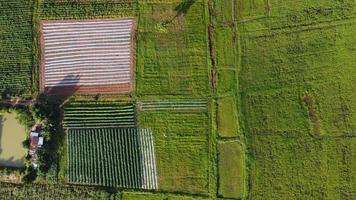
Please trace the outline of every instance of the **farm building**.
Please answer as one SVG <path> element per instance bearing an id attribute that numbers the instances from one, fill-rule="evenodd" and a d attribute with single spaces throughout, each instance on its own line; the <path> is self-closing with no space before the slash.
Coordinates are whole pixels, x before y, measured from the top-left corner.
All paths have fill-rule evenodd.
<path id="1" fill-rule="evenodd" d="M 44 140 L 44 138 L 40 136 L 40 133 L 36 132 L 31 132 L 30 135 L 30 149 L 29 153 L 31 156 L 35 155 L 39 147 L 40 148 L 41 148 L 43 144 Z"/>

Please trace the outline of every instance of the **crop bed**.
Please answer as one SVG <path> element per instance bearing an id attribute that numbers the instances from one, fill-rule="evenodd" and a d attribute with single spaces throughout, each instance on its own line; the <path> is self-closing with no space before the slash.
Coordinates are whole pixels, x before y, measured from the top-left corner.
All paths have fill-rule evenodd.
<path id="1" fill-rule="evenodd" d="M 111 128 L 105 129 L 72 129 L 68 130 L 67 138 L 68 142 L 68 179 L 69 183 L 118 187 L 148 189 L 157 189 L 157 179 L 155 157 L 152 132 L 148 129 L 126 128 L 123 129 Z"/>
<path id="2" fill-rule="evenodd" d="M 98 128 L 133 127 L 136 125 L 135 118 L 135 110 L 134 105 L 130 103 L 116 102 L 97 102 L 93 103 L 87 102 L 73 102 L 64 108 L 64 119 L 63 124 L 64 128 L 76 129 L 91 128 Z"/>
<path id="3" fill-rule="evenodd" d="M 41 88 L 43 92 L 55 94 L 64 94 L 83 93 L 87 94 L 96 93 L 123 93 L 132 91 L 133 65 L 133 58 L 132 44 L 135 21 L 131 19 L 101 19 L 99 20 L 53 20 L 41 22 L 42 42 L 41 75 Z"/>

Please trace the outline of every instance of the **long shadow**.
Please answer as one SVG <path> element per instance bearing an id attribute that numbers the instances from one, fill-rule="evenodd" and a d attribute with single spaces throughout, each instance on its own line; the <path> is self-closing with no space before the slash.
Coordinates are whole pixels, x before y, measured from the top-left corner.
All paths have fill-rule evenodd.
<path id="1" fill-rule="evenodd" d="M 182 15 L 185 15 L 191 7 L 196 1 L 197 0 L 183 0 L 175 9 L 176 13 L 177 12 L 175 16 L 171 19 L 165 22 L 164 25 L 167 25 L 171 23 L 178 17 Z"/>
<path id="2" fill-rule="evenodd" d="M 34 106 L 41 110 L 41 114 L 48 120 L 47 124 L 51 124 L 51 126 L 42 131 L 45 131 L 51 133 L 51 137 L 47 142 L 46 139 L 44 144 L 37 154 L 39 163 L 43 164 L 39 166 L 40 172 L 47 173 L 51 169 L 56 168 L 57 173 L 59 170 L 59 156 L 57 153 L 60 146 L 62 146 L 65 140 L 65 135 L 64 131 L 62 127 L 62 121 L 63 115 L 62 110 L 62 106 L 67 99 L 71 97 L 78 90 L 80 86 L 78 85 L 80 78 L 80 74 L 69 74 L 53 87 L 46 88 L 41 94 L 38 98 Z M 63 84 L 68 83 L 68 81 L 72 82 L 70 86 L 63 86 Z"/>
<path id="3" fill-rule="evenodd" d="M 80 80 L 80 75 L 78 74 L 69 74 L 65 76 L 59 83 L 52 87 L 47 87 L 44 92 L 43 95 L 47 96 L 49 95 L 60 96 L 65 98 L 66 97 L 71 96 L 78 90 L 80 86 L 78 84 Z M 72 82 L 70 86 L 62 86 L 68 83 L 68 82 Z"/>

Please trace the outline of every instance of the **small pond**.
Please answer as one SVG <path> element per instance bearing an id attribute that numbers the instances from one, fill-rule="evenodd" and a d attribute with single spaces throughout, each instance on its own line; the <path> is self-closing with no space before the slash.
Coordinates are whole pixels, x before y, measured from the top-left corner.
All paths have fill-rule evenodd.
<path id="1" fill-rule="evenodd" d="M 16 114 L 4 114 L 0 113 L 0 166 L 11 167 L 24 167 L 24 159 L 26 155 L 26 149 L 22 147 L 22 142 L 26 139 L 26 132 L 25 128 L 20 124 L 16 118 Z"/>

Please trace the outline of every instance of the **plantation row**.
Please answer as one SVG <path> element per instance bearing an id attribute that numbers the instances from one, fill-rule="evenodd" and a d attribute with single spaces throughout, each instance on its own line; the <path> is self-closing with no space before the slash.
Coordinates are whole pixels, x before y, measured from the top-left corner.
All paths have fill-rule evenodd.
<path id="1" fill-rule="evenodd" d="M 136 123 L 135 120 L 135 109 L 133 104 L 127 103 L 115 102 L 107 103 L 103 102 L 95 103 L 90 103 L 82 102 L 80 103 L 72 103 L 64 108 L 64 119 L 63 124 L 64 128 L 78 129 L 87 128 L 98 128 L 121 127 L 134 127 Z"/>
<path id="2" fill-rule="evenodd" d="M 109 128 L 107 129 L 87 129 L 83 130 L 73 129 L 69 129 L 67 134 L 68 146 L 68 179 L 69 183 L 93 185 L 98 185 L 116 187 L 150 189 L 157 189 L 157 184 L 156 171 L 153 142 L 152 133 L 148 130 L 142 130 L 134 128 L 119 129 Z"/>
<path id="3" fill-rule="evenodd" d="M 207 101 L 203 100 L 187 101 L 167 100 L 163 101 L 144 101 L 140 103 L 139 102 L 141 110 L 145 111 L 164 110 L 206 110 L 207 108 Z"/>

